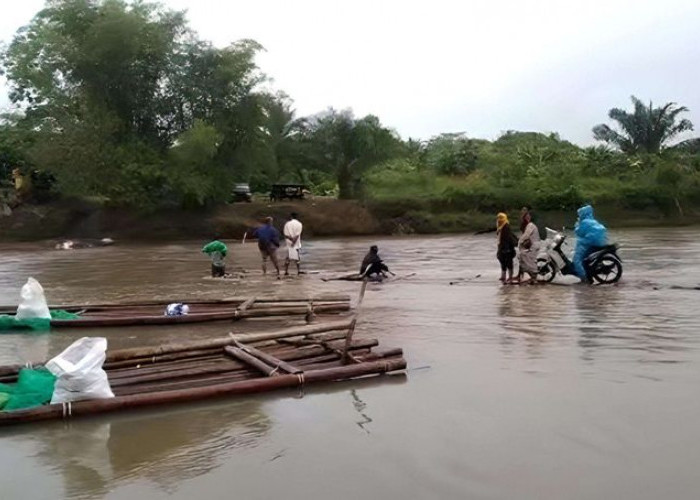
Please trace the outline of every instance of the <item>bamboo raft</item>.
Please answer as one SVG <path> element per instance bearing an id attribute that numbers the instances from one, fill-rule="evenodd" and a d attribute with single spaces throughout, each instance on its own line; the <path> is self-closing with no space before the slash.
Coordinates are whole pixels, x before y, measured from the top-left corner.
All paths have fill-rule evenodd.
<path id="1" fill-rule="evenodd" d="M 156 325 L 172 325 L 219 321 L 233 321 L 246 318 L 263 317 L 270 317 L 324 313 L 338 313 L 351 310 L 349 295 L 320 295 L 315 297 L 297 298 L 233 298 L 214 300 L 166 300 L 143 302 L 133 302 L 98 304 L 74 304 L 49 306 L 51 310 L 63 310 L 81 315 L 76 319 L 51 319 L 51 326 L 55 328 L 70 327 L 106 327 Z M 164 311 L 167 303 L 179 302 L 187 304 L 190 308 L 189 314 L 178 316 L 165 316 Z M 0 306 L 0 314 L 14 314 L 17 306 Z"/>
<path id="2" fill-rule="evenodd" d="M 360 282 L 364 280 L 364 278 L 361 274 L 357 273 L 340 273 L 338 274 L 334 274 L 327 276 L 321 277 L 322 281 L 355 281 Z"/>
<path id="3" fill-rule="evenodd" d="M 353 339 L 355 318 L 290 328 L 285 330 L 234 335 L 215 339 L 108 351 L 104 366 L 115 398 L 48 405 L 28 409 L 0 412 L 0 425 L 5 425 L 82 416 L 149 406 L 182 403 L 217 397 L 227 397 L 303 386 L 318 382 L 343 380 L 386 373 L 405 369 L 406 365 L 401 349 L 374 349 L 379 344 L 376 339 Z M 17 380 L 18 372 L 24 365 L 0 366 L 0 382 L 11 383 Z"/>

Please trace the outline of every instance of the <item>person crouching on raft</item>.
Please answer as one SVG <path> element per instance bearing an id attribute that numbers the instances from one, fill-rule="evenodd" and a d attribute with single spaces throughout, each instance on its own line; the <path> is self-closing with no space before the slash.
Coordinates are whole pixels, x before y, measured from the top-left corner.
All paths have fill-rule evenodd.
<path id="1" fill-rule="evenodd" d="M 501 267 L 501 272 L 500 281 L 504 283 L 511 283 L 513 280 L 513 262 L 516 255 L 516 249 L 518 241 L 511 229 L 507 215 L 504 212 L 497 214 L 497 258 Z M 506 271 L 508 274 L 506 280 Z"/>
<path id="2" fill-rule="evenodd" d="M 365 277 L 379 281 L 386 277 L 385 273 L 390 271 L 388 268 L 383 262 L 378 253 L 378 247 L 374 245 L 371 246 L 369 251 L 363 259 L 360 270 L 360 276 L 364 278 Z"/>
<path id="3" fill-rule="evenodd" d="M 216 239 L 202 247 L 202 252 L 207 254 L 211 259 L 211 273 L 212 277 L 224 277 L 226 273 L 225 260 L 227 253 L 227 246 L 222 242 Z"/>

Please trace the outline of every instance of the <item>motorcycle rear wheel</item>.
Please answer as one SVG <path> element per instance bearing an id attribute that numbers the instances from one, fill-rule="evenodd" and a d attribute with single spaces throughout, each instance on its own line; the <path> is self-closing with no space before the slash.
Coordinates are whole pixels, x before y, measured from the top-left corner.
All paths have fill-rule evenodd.
<path id="1" fill-rule="evenodd" d="M 538 280 L 547 283 L 553 281 L 556 275 L 556 271 L 553 266 L 550 262 L 542 262 L 541 260 L 538 264 Z"/>
<path id="2" fill-rule="evenodd" d="M 591 276 L 597 283 L 604 284 L 611 284 L 619 281 L 623 272 L 621 263 L 619 259 L 612 255 L 605 255 L 595 263 L 591 271 Z"/>

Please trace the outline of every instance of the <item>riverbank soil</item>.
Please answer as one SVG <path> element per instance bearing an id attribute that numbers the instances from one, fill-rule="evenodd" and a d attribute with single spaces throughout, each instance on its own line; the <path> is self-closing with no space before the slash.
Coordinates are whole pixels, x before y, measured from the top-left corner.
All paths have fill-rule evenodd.
<path id="1" fill-rule="evenodd" d="M 275 225 L 280 228 L 291 212 L 297 212 L 304 225 L 305 234 L 311 236 L 338 236 L 428 234 L 490 231 L 494 226 L 495 215 L 476 211 L 447 211 L 438 213 L 412 209 L 409 200 L 402 203 L 364 202 L 317 197 L 309 200 L 275 203 L 264 201 L 230 204 L 198 211 L 168 210 L 147 213 L 105 206 L 97 203 L 80 200 L 63 200 L 43 205 L 24 205 L 0 216 L 0 239 L 4 241 L 29 241 L 71 238 L 91 239 L 109 237 L 116 239 L 144 241 L 223 237 L 236 239 L 269 216 L 275 218 Z M 611 228 L 662 226 L 679 226 L 700 224 L 700 211 L 686 210 L 684 215 L 664 213 L 656 209 L 638 210 L 624 210 L 614 206 L 596 206 L 596 216 Z M 538 226 L 557 228 L 572 228 L 576 218 L 575 211 L 539 211 L 535 208 Z M 512 222 L 517 221 L 519 210 L 516 208 L 508 211 Z"/>

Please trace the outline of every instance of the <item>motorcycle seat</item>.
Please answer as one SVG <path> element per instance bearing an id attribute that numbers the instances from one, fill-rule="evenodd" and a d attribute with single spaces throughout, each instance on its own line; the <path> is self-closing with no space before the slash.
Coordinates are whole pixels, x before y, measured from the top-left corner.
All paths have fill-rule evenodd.
<path id="1" fill-rule="evenodd" d="M 594 253 L 602 251 L 616 251 L 617 249 L 617 245 L 615 244 L 608 244 L 608 245 L 592 247 L 591 249 L 591 253 Z"/>
<path id="2" fill-rule="evenodd" d="M 588 254 L 584 259 L 584 265 L 591 262 L 596 259 L 602 255 L 607 253 L 611 253 L 617 255 L 617 245 L 613 244 L 609 244 L 601 247 L 593 247 Z"/>

